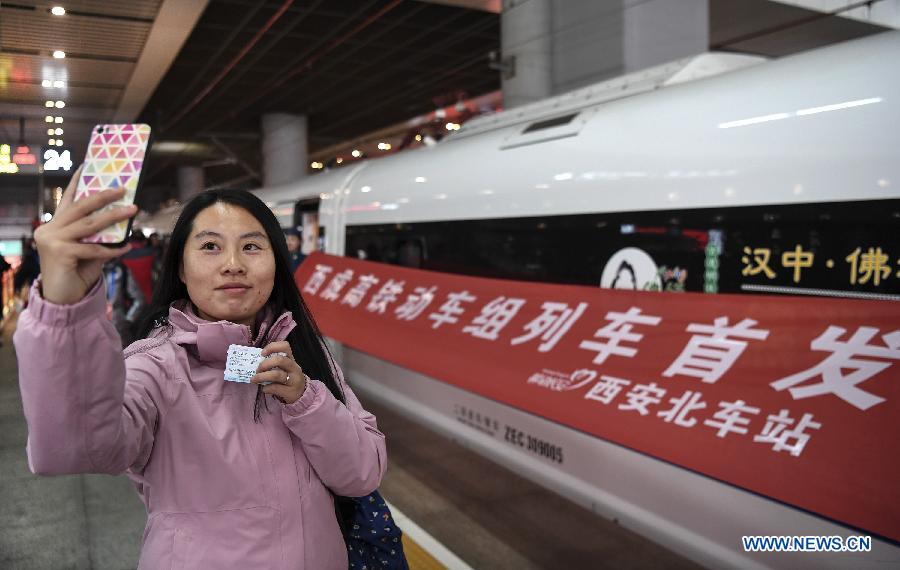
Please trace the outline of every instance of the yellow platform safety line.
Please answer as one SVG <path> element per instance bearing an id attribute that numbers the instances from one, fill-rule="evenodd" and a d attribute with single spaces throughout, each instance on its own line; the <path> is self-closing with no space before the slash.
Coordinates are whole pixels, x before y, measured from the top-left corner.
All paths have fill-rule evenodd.
<path id="1" fill-rule="evenodd" d="M 473 570 L 473 568 L 424 530 L 394 505 L 386 499 L 386 504 L 391 511 L 396 525 L 402 532 L 402 542 L 410 570 Z"/>
<path id="2" fill-rule="evenodd" d="M 447 567 L 442 564 L 417 543 L 406 534 L 403 534 L 401 539 L 410 570 L 447 570 Z"/>

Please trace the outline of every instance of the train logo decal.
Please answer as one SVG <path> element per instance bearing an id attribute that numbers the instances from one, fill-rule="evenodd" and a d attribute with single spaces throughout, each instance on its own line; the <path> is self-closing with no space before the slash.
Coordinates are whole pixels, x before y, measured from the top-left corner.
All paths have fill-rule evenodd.
<path id="1" fill-rule="evenodd" d="M 636 290 L 654 290 L 658 291 L 662 289 L 658 266 L 651 256 L 643 250 L 635 247 L 627 247 L 616 252 L 606 264 L 602 273 L 600 286 L 604 288 Z"/>
<path id="2" fill-rule="evenodd" d="M 542 369 L 541 371 L 533 374 L 529 377 L 527 383 L 535 385 L 559 392 L 565 391 L 576 390 L 590 384 L 597 376 L 597 372 L 589 369 L 578 369 L 569 374 L 549 369 Z"/>

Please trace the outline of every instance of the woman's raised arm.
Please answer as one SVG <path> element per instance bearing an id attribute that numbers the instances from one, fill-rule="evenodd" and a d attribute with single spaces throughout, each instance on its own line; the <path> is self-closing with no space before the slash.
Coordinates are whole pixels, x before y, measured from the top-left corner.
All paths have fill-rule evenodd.
<path id="1" fill-rule="evenodd" d="M 75 188 L 81 172 L 80 167 L 72 177 L 64 193 L 53 219 L 35 230 L 34 237 L 40 258 L 43 298 L 55 304 L 73 304 L 82 299 L 101 276 L 104 263 L 127 252 L 129 248 L 127 244 L 121 247 L 113 248 L 96 244 L 86 244 L 79 241 L 113 224 L 127 219 L 135 213 L 136 207 L 132 205 L 103 211 L 99 210 L 124 196 L 124 189 L 103 191 L 74 203 Z"/>

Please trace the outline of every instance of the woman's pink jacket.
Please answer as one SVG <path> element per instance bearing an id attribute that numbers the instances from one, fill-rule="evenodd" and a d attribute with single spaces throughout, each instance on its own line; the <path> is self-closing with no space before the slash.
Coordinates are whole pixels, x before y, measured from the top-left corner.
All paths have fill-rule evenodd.
<path id="1" fill-rule="evenodd" d="M 169 325 L 122 353 L 114 326 L 105 318 L 105 295 L 99 282 L 82 302 L 72 305 L 55 305 L 40 298 L 39 282 L 33 287 L 28 309 L 21 315 L 14 337 L 28 434 L 27 452 L 31 471 L 41 475 L 80 473 L 127 473 L 136 486 L 148 512 L 139 569 L 174 569 L 311 569 L 347 569 L 346 548 L 335 517 L 331 492 L 346 496 L 364 496 L 378 487 L 386 467 L 385 441 L 373 415 L 365 411 L 337 369 L 347 406 L 340 403 L 319 380 L 311 380 L 301 398 L 287 406 L 268 396 L 259 424 L 252 420 L 257 386 L 223 381 L 225 360 L 229 344 L 253 345 L 249 326 L 200 320 L 185 303 L 169 312 Z M 269 341 L 284 339 L 295 324 L 288 312 L 268 324 Z"/>

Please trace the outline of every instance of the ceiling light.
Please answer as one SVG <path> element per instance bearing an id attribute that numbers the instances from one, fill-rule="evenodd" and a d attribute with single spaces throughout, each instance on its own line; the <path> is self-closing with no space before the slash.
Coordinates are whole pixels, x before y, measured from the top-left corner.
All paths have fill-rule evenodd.
<path id="1" fill-rule="evenodd" d="M 49 136 L 53 136 L 54 134 L 54 129 L 51 128 L 47 130 L 48 137 Z"/>
<path id="2" fill-rule="evenodd" d="M 460 125 L 456 123 L 450 122 L 448 122 L 445 126 L 446 130 L 453 131 L 458 130 L 460 129 Z"/>
<path id="3" fill-rule="evenodd" d="M 48 88 L 52 86 L 52 82 L 50 80 L 46 79 L 42 81 L 42 87 Z"/>
<path id="4" fill-rule="evenodd" d="M 48 141 L 48 145 L 53 146 L 56 144 L 56 140 L 54 139 L 49 139 Z"/>
<path id="5" fill-rule="evenodd" d="M 55 103 L 55 107 L 58 108 L 64 108 L 65 106 L 65 102 L 63 101 L 56 101 Z"/>
<path id="6" fill-rule="evenodd" d="M 422 136 L 421 134 L 417 134 L 416 136 L 415 134 L 415 139 L 417 142 L 421 142 L 422 140 Z"/>
<path id="7" fill-rule="evenodd" d="M 53 15 L 60 16 L 65 15 L 66 11 L 64 7 L 58 6 L 53 6 L 50 11 Z"/>
<path id="8" fill-rule="evenodd" d="M 54 58 L 58 59 L 62 59 L 66 57 L 66 55 L 64 51 L 60 50 L 55 50 L 52 54 Z"/>
<path id="9" fill-rule="evenodd" d="M 336 163 L 339 164 L 341 164 L 343 162 L 343 158 L 339 157 L 336 158 Z"/>
<path id="10" fill-rule="evenodd" d="M 56 123 L 60 124 L 64 122 L 63 119 L 63 117 L 55 117 L 55 123 Z"/>
<path id="11" fill-rule="evenodd" d="M 54 119 L 52 116 L 45 116 L 45 122 L 50 123 L 52 123 Z"/>
<path id="12" fill-rule="evenodd" d="M 357 149 L 354 149 L 351 153 L 351 154 L 354 158 L 358 158 L 361 156 L 361 152 Z"/>
<path id="13" fill-rule="evenodd" d="M 53 87 L 59 88 L 63 88 L 66 86 L 64 81 L 58 80 L 57 80 L 53 82 Z"/>
<path id="14" fill-rule="evenodd" d="M 64 134 L 64 130 L 61 128 L 56 128 L 55 130 L 55 134 L 57 135 L 61 135 Z"/>
<path id="15" fill-rule="evenodd" d="M 63 144 L 63 140 L 61 139 L 57 139 L 56 144 L 56 146 L 62 146 Z"/>
<path id="16" fill-rule="evenodd" d="M 54 102 L 49 100 L 48 99 L 45 103 L 45 107 L 51 108 L 54 106 Z"/>

